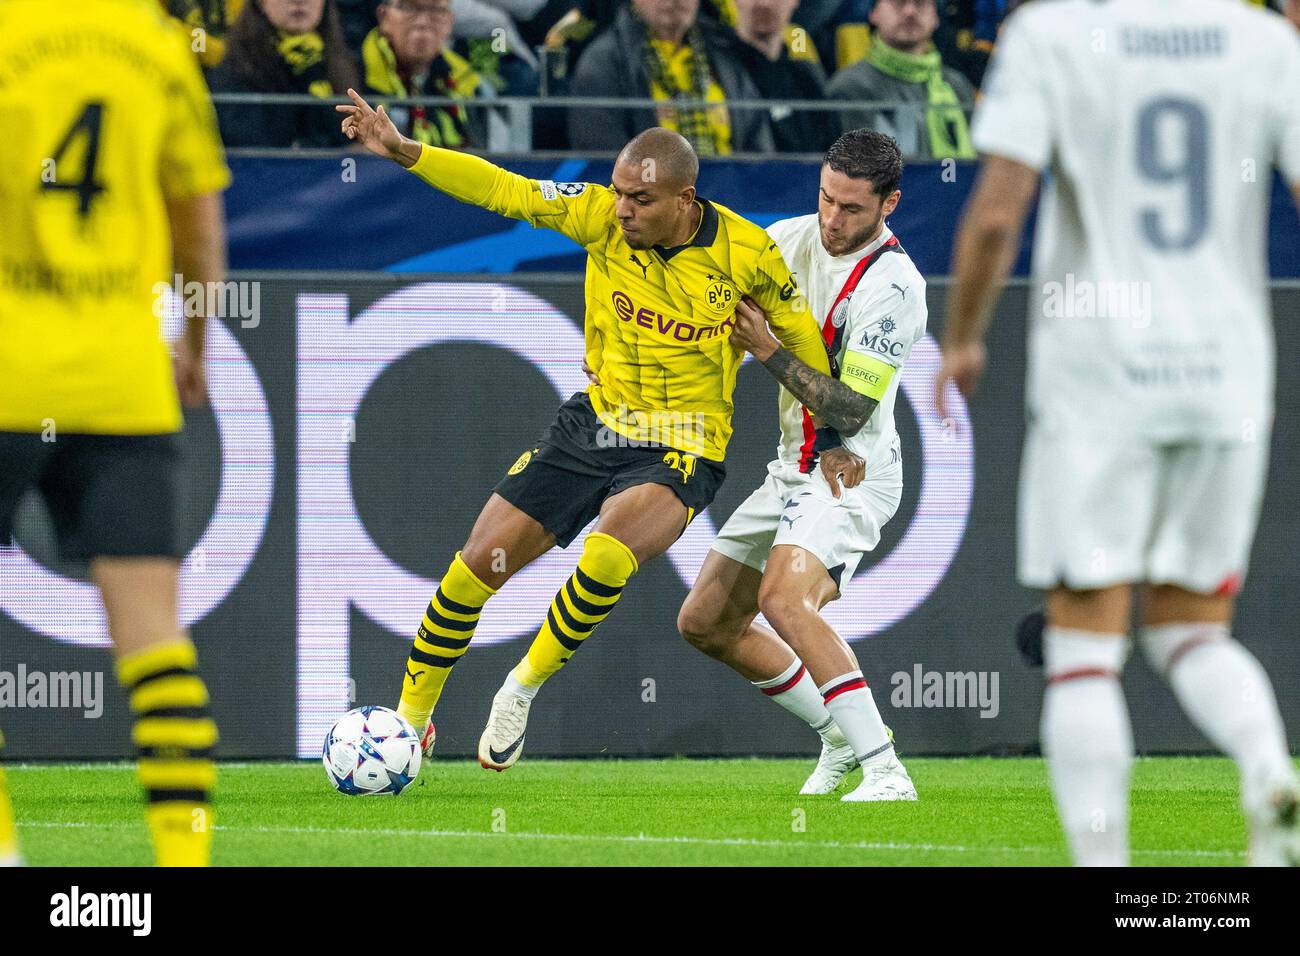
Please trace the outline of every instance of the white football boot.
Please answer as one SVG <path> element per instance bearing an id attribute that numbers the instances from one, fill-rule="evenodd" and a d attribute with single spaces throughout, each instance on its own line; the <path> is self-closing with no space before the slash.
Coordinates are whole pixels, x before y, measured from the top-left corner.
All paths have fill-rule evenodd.
<path id="1" fill-rule="evenodd" d="M 421 739 L 421 750 L 424 758 L 432 758 L 436 740 L 436 732 L 434 724 L 430 718 Z"/>
<path id="2" fill-rule="evenodd" d="M 837 727 L 832 727 L 830 742 L 824 736 L 822 749 L 817 766 L 801 788 L 800 794 L 824 795 L 833 792 L 845 776 L 859 765 L 857 758 L 847 741 Z M 894 739 L 893 730 L 886 725 L 885 729 L 891 743 Z"/>
<path id="3" fill-rule="evenodd" d="M 1257 801 L 1248 801 L 1247 816 L 1250 833 L 1248 865 L 1258 867 L 1300 867 L 1300 786 L 1293 782 L 1274 789 Z"/>
<path id="4" fill-rule="evenodd" d="M 858 766 L 858 761 L 851 746 L 840 736 L 841 744 L 833 744 L 823 738 L 822 749 L 817 765 L 800 790 L 800 794 L 811 794 L 822 795 L 831 793 L 837 788 L 844 776 Z"/>
<path id="5" fill-rule="evenodd" d="M 503 771 L 514 765 L 522 755 L 527 720 L 532 699 L 512 692 L 504 686 L 494 697 L 487 725 L 480 739 L 477 756 L 485 769 Z"/>
<path id="6" fill-rule="evenodd" d="M 913 801 L 918 799 L 916 790 L 906 770 L 895 754 L 891 751 L 888 756 L 878 761 L 873 761 L 865 766 L 863 779 L 857 788 L 841 797 L 842 802 L 869 802 L 903 800 Z"/>

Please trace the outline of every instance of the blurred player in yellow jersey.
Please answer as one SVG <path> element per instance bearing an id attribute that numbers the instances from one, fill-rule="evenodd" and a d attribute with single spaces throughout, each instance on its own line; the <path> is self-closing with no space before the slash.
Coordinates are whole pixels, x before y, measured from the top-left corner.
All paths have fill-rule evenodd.
<path id="1" fill-rule="evenodd" d="M 120 676 L 136 716 L 133 734 L 157 862 L 163 865 L 204 865 L 209 859 L 215 730 L 192 644 L 177 622 L 179 556 L 174 514 L 177 497 L 177 433 L 182 423 L 178 395 L 193 406 L 205 400 L 204 318 L 190 319 L 172 357 L 161 335 L 153 287 L 179 273 L 185 281 L 218 282 L 224 275 L 224 229 L 219 194 L 228 182 L 213 111 L 192 53 L 155 6 L 138 0 L 88 0 L 74 4 L 10 0 L 0 3 L 0 113 L 6 120 L 0 143 L 0 453 L 0 547 L 10 547 L 13 517 L 20 497 L 33 488 L 45 499 L 64 556 L 85 561 L 102 594 Z M 0 788 L 0 861 L 19 860 L 12 811 Z"/>
<path id="2" fill-rule="evenodd" d="M 565 548 L 593 518 L 599 518 L 571 577 L 556 595 L 528 652 L 498 691 L 477 753 L 484 768 L 504 770 L 520 759 L 531 700 L 544 681 L 559 670 L 613 609 L 629 579 L 643 563 L 665 551 L 713 498 L 724 477 L 723 460 L 731 431 L 732 395 L 743 354 L 729 341 L 736 305 L 747 294 L 763 308 L 778 338 L 796 357 L 823 374 L 830 372 L 825 344 L 777 247 L 760 227 L 695 194 L 698 160 L 686 139 L 664 128 L 645 130 L 623 148 L 608 186 L 530 180 L 466 154 L 421 145 L 400 135 L 387 116 L 350 91 L 354 106 L 340 106 L 345 134 L 457 199 L 559 231 L 587 250 L 585 356 L 594 383 L 562 405 L 554 423 L 521 455 L 493 493 L 428 606 L 408 660 L 399 712 L 424 732 L 426 755 L 434 743 L 430 716 L 452 667 L 467 648 L 484 604 L 511 576 L 557 544 Z"/>

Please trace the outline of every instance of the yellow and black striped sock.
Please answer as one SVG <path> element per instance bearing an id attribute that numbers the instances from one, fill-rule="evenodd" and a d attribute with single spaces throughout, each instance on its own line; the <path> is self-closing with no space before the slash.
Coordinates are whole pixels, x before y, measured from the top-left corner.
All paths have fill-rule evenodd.
<path id="1" fill-rule="evenodd" d="M 183 636 L 125 656 L 118 663 L 119 682 L 129 691 L 131 707 L 136 716 L 133 737 L 139 760 L 139 777 L 147 799 L 146 817 L 151 832 L 157 864 L 161 866 L 205 866 L 209 864 L 213 819 L 210 799 L 216 772 L 212 756 L 218 737 L 216 725 L 210 715 L 208 690 L 197 672 L 196 648 Z"/>
<path id="2" fill-rule="evenodd" d="M 0 865 L 10 865 L 18 863 L 18 852 L 17 835 L 14 815 L 8 794 L 3 768 L 0 768 Z M 0 735 L 0 748 L 3 748 L 3 735 Z"/>
<path id="3" fill-rule="evenodd" d="M 512 672 L 516 680 L 527 687 L 538 687 L 558 671 L 615 607 L 627 582 L 638 569 L 638 562 L 632 551 L 620 541 L 606 533 L 594 532 L 588 535 L 576 569 L 552 601 L 544 623 L 525 656 Z"/>
<path id="4" fill-rule="evenodd" d="M 397 712 L 422 734 L 439 699 L 452 668 L 468 648 L 484 605 L 496 592 L 477 577 L 457 552 L 428 606 L 408 658 Z"/>

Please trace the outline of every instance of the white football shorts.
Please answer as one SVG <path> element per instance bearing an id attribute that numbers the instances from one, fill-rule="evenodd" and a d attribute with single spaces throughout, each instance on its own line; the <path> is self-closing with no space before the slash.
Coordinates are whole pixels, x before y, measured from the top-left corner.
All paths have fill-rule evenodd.
<path id="1" fill-rule="evenodd" d="M 1235 595 L 1244 579 L 1263 497 L 1269 458 L 1269 435 L 1266 428 L 1251 441 L 1214 440 L 1161 444 L 1138 438 L 1122 439 L 1055 432 L 1029 427 L 1022 459 L 1018 508 L 1018 565 L 1021 584 L 1046 590 L 1061 584 L 1077 591 L 1138 582 L 1174 585 L 1196 593 Z"/>
<path id="2" fill-rule="evenodd" d="M 770 471 L 763 483 L 738 507 L 719 532 L 711 547 L 727 557 L 763 572 L 771 549 L 777 545 L 797 545 L 814 555 L 827 569 L 839 589 L 851 578 L 864 554 L 877 547 L 884 524 L 897 512 L 902 494 L 902 464 L 868 476 L 855 488 L 842 490 L 842 498 L 836 499 L 818 468 L 808 476 L 773 464 L 773 469 L 783 473 L 779 476 Z"/>

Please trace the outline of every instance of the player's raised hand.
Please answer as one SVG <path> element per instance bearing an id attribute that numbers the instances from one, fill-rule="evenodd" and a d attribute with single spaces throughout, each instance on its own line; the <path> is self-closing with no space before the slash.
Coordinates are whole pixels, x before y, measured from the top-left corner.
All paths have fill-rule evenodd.
<path id="1" fill-rule="evenodd" d="M 987 359 L 985 347 L 982 342 L 976 341 L 957 345 L 945 344 L 942 350 L 941 366 L 936 378 L 934 399 L 936 408 L 941 418 L 950 418 L 945 395 L 948 383 L 952 381 L 964 396 L 969 397 L 973 394 L 984 371 Z"/>
<path id="2" fill-rule="evenodd" d="M 733 320 L 734 325 L 730 340 L 733 347 L 750 352 L 760 361 L 766 361 L 780 346 L 780 342 L 773 336 L 768 327 L 766 313 L 748 296 L 744 296 L 737 305 Z"/>
<path id="3" fill-rule="evenodd" d="M 354 104 L 336 104 L 336 111 L 344 114 L 341 127 L 344 134 L 351 140 L 359 143 L 374 154 L 394 160 L 409 168 L 419 156 L 419 145 L 403 136 L 392 121 L 382 104 L 375 110 L 354 89 L 350 88 L 346 91 Z"/>
<path id="4" fill-rule="evenodd" d="M 820 468 L 832 491 L 834 498 L 842 498 L 841 481 L 844 488 L 855 488 L 865 477 L 865 460 L 859 456 L 842 447 L 836 447 L 819 453 Z"/>

